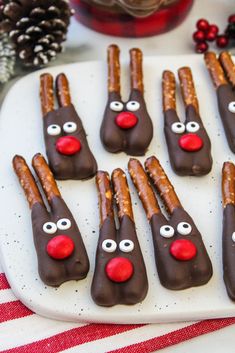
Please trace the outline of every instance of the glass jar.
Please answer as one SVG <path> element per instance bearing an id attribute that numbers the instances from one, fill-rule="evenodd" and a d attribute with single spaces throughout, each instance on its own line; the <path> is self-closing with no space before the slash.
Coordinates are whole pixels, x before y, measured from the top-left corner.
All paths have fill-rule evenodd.
<path id="1" fill-rule="evenodd" d="M 75 11 L 75 15 L 78 20 L 85 25 L 99 32 L 115 36 L 132 37 L 141 37 L 150 36 L 166 32 L 172 29 L 181 23 L 185 18 L 193 3 L 193 0 L 70 0 L 71 6 Z"/>

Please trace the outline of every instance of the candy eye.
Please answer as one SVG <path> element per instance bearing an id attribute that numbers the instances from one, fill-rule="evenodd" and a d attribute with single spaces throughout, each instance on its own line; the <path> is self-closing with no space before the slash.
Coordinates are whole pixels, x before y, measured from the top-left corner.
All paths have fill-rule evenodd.
<path id="1" fill-rule="evenodd" d="M 230 102 L 228 106 L 228 110 L 233 113 L 235 113 L 235 101 L 231 101 L 233 102 Z"/>
<path id="2" fill-rule="evenodd" d="M 192 229 L 191 225 L 189 223 L 185 222 L 180 222 L 177 226 L 177 230 L 179 234 L 184 235 L 189 235 L 191 233 Z"/>
<path id="3" fill-rule="evenodd" d="M 134 245 L 133 241 L 126 239 L 124 240 L 122 240 L 119 244 L 119 249 L 124 252 L 129 252 L 133 251 L 134 247 Z"/>
<path id="4" fill-rule="evenodd" d="M 232 241 L 235 242 L 235 232 L 233 232 L 232 235 Z"/>
<path id="5" fill-rule="evenodd" d="M 103 241 L 102 244 L 102 249 L 105 251 L 110 253 L 115 252 L 115 251 L 117 247 L 117 245 L 115 241 L 111 239 L 107 239 Z"/>
<path id="6" fill-rule="evenodd" d="M 200 129 L 200 125 L 196 122 L 188 122 L 186 125 L 186 129 L 187 131 L 192 133 L 198 131 Z"/>
<path id="7" fill-rule="evenodd" d="M 132 111 L 137 111 L 140 107 L 140 103 L 136 101 L 129 101 L 126 105 L 127 110 Z"/>
<path id="8" fill-rule="evenodd" d="M 174 233 L 174 228 L 172 226 L 168 225 L 164 225 L 162 226 L 161 226 L 160 230 L 160 234 L 162 237 L 169 238 L 173 237 Z"/>
<path id="9" fill-rule="evenodd" d="M 53 234 L 57 231 L 57 227 L 55 223 L 51 222 L 46 222 L 43 226 L 43 231 L 48 234 Z"/>
<path id="10" fill-rule="evenodd" d="M 53 125 L 49 125 L 47 129 L 47 133 L 52 136 L 56 136 L 60 134 L 61 132 L 61 128 L 60 126 L 56 124 L 51 124 Z"/>
<path id="11" fill-rule="evenodd" d="M 76 131 L 77 129 L 77 124 L 74 122 L 66 122 L 63 126 L 63 130 L 67 133 L 72 133 Z"/>
<path id="12" fill-rule="evenodd" d="M 118 112 L 122 111 L 124 107 L 122 103 L 118 101 L 114 101 L 110 103 L 110 109 L 114 111 Z"/>
<path id="13" fill-rule="evenodd" d="M 58 229 L 62 230 L 66 230 L 70 228 L 71 226 L 71 222 L 70 220 L 66 218 L 64 218 L 60 219 L 57 223 L 57 225 Z"/>
<path id="14" fill-rule="evenodd" d="M 179 134 L 183 133 L 185 130 L 185 126 L 184 124 L 179 122 L 176 122 L 172 124 L 171 128 L 172 132 Z"/>

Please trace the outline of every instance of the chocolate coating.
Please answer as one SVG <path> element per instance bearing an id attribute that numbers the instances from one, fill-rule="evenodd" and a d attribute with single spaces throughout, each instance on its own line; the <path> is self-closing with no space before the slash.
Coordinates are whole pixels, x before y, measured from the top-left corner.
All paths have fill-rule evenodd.
<path id="1" fill-rule="evenodd" d="M 209 281 L 213 273 L 212 265 L 208 255 L 201 236 L 192 219 L 184 209 L 180 208 L 176 208 L 173 212 L 170 220 L 169 221 L 160 213 L 153 215 L 150 221 L 152 232 L 155 255 L 155 259 L 158 273 L 161 284 L 165 287 L 172 290 L 182 290 L 191 287 L 204 285 Z M 182 261 L 175 259 L 170 252 L 170 247 L 173 241 L 178 239 L 186 239 L 192 241 L 197 249 L 197 253 L 195 257 L 190 260 Z M 181 222 L 186 222 L 190 224 L 192 228 L 190 235 L 181 235 L 177 230 L 177 225 Z M 175 231 L 174 236 L 170 238 L 163 237 L 160 233 L 160 228 L 164 225 L 169 225 L 173 227 Z"/>
<path id="2" fill-rule="evenodd" d="M 49 214 L 45 207 L 45 206 L 38 202 L 33 205 L 31 214 L 34 240 L 38 261 L 38 270 L 40 277 L 45 284 L 52 286 L 59 286 L 66 281 L 71 280 L 79 280 L 85 278 L 89 270 L 89 260 L 87 254 L 80 232 L 72 215 L 64 201 L 59 197 L 54 197 L 51 201 L 51 211 Z M 46 250 L 46 247 L 49 241 L 58 235 L 67 235 L 73 240 L 75 247 L 73 253 L 68 257 L 62 260 L 56 260 L 49 256 Z M 57 229 L 56 233 L 52 234 L 48 234 L 42 229 L 45 222 L 53 222 L 56 224 L 61 218 L 68 218 L 71 222 L 71 227 L 66 230 L 61 230 Z"/>
<path id="3" fill-rule="evenodd" d="M 230 148 L 233 153 L 235 153 L 235 113 L 230 112 L 228 108 L 229 103 L 234 101 L 235 103 L 235 93 L 232 87 L 228 84 L 223 84 L 225 85 L 220 85 L 217 89 L 218 108 L 219 108 L 220 115 L 223 125 L 227 140 Z"/>
<path id="4" fill-rule="evenodd" d="M 136 304 L 144 299 L 148 290 L 148 283 L 145 265 L 137 237 L 133 221 L 127 216 L 123 216 L 120 222 L 120 230 L 115 230 L 115 223 L 113 218 L 107 217 L 100 229 L 100 231 L 96 255 L 95 270 L 91 288 L 91 295 L 96 304 L 109 307 L 118 304 Z M 134 268 L 134 272 L 131 278 L 125 282 L 119 283 L 114 282 L 107 277 L 105 270 L 108 261 L 118 256 L 120 256 L 130 260 Z M 106 239 L 110 239 L 115 240 L 117 244 L 117 248 L 115 252 L 109 253 L 102 249 L 102 242 Z M 128 239 L 134 241 L 134 249 L 130 252 L 122 252 L 118 246 L 121 240 Z"/>
<path id="5" fill-rule="evenodd" d="M 151 119 L 147 111 L 146 103 L 142 94 L 139 90 L 133 89 L 130 94 L 129 101 L 136 101 L 140 104 L 140 108 L 137 111 L 133 112 L 136 116 L 138 120 L 137 124 L 133 127 L 129 129 L 123 129 L 116 125 L 115 119 L 120 112 L 116 112 L 110 109 L 110 103 L 114 101 L 121 102 L 124 106 L 123 111 L 128 111 L 126 107 L 126 103 L 123 102 L 119 93 L 113 92 L 109 93 L 108 102 L 106 106 L 102 123 L 100 131 L 100 137 L 103 144 L 106 150 L 112 153 L 115 153 L 123 151 L 129 155 L 138 156 L 144 155 L 152 139 L 153 135 L 153 127 Z"/>
<path id="6" fill-rule="evenodd" d="M 211 145 L 210 140 L 200 117 L 197 113 L 192 105 L 188 105 L 186 109 L 186 119 L 184 123 L 185 125 L 189 122 L 197 122 L 200 126 L 199 130 L 194 133 L 201 138 L 203 142 L 203 146 L 200 150 L 196 151 L 186 151 L 181 148 L 179 144 L 179 139 L 184 135 L 188 133 L 186 132 L 179 134 L 173 132 L 171 127 L 173 123 L 179 122 L 179 119 L 175 110 L 171 109 L 164 112 L 165 123 L 164 128 L 165 136 L 171 165 L 176 174 L 183 176 L 187 175 L 198 176 L 208 174 L 211 170 L 212 166 Z"/>
<path id="7" fill-rule="evenodd" d="M 46 147 L 46 151 L 50 167 L 56 179 L 66 180 L 67 179 L 86 179 L 94 176 L 97 170 L 97 163 L 89 147 L 84 129 L 81 120 L 77 114 L 73 105 L 59 108 L 46 114 L 43 119 L 44 131 L 44 136 Z M 80 151 L 73 155 L 63 155 L 56 150 L 56 141 L 62 136 L 73 136 L 80 140 L 81 146 Z M 53 124 L 59 125 L 61 129 L 61 134 L 54 136 L 49 135 L 47 131 L 47 127 Z M 63 125 L 67 122 L 73 122 L 77 124 L 77 130 L 72 133 L 66 133 L 63 129 Z"/>

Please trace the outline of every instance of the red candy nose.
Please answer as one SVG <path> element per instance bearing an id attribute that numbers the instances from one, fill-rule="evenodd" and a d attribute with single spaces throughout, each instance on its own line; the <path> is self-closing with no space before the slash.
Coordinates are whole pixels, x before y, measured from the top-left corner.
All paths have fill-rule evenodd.
<path id="1" fill-rule="evenodd" d="M 129 129 L 133 127 L 137 124 L 138 120 L 136 116 L 132 113 L 128 112 L 123 112 L 119 114 L 118 114 L 115 120 L 116 124 L 121 128 L 124 129 Z"/>
<path id="2" fill-rule="evenodd" d="M 115 282 L 124 282 L 128 280 L 132 275 L 134 270 L 131 261 L 126 258 L 121 257 L 117 257 L 112 259 L 107 263 L 106 268 L 106 273 L 109 279 Z"/>
<path id="3" fill-rule="evenodd" d="M 203 146 L 203 140 L 197 134 L 189 133 L 180 137 L 179 141 L 179 145 L 183 150 L 191 152 L 192 151 L 196 151 L 200 150 Z"/>
<path id="4" fill-rule="evenodd" d="M 70 256 L 74 250 L 74 244 L 73 240 L 69 237 L 65 235 L 60 235 L 53 237 L 48 243 L 46 249 L 49 256 L 55 259 L 64 259 Z"/>
<path id="5" fill-rule="evenodd" d="M 60 153 L 64 155 L 73 155 L 78 152 L 79 152 L 81 148 L 81 144 L 79 140 L 76 137 L 72 136 L 63 136 L 58 139 L 56 143 L 56 150 Z"/>
<path id="6" fill-rule="evenodd" d="M 196 255 L 197 251 L 197 249 L 193 242 L 189 240 L 185 239 L 179 239 L 171 243 L 170 250 L 171 255 L 176 259 L 178 260 L 185 261 L 193 259 Z"/>

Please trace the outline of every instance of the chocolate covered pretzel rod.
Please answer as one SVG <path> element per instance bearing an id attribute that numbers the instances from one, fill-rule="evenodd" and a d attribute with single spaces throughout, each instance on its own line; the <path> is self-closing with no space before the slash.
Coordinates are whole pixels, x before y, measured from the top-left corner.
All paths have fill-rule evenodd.
<path id="1" fill-rule="evenodd" d="M 67 78 L 65 75 L 65 74 L 62 73 L 58 75 L 56 79 L 56 94 L 58 102 L 60 107 L 65 107 L 71 105 L 71 98 L 70 94 L 69 85 Z"/>
<path id="2" fill-rule="evenodd" d="M 135 89 L 140 91 L 143 95 L 144 89 L 143 80 L 142 61 L 142 51 L 138 48 L 134 48 L 130 50 L 130 60 L 131 80 L 131 89 Z"/>
<path id="3" fill-rule="evenodd" d="M 176 88 L 176 83 L 174 74 L 170 71 L 169 70 L 165 70 L 163 73 L 162 80 L 162 89 L 163 95 L 162 93 L 163 105 L 163 111 L 166 111 L 171 109 L 176 110 L 176 98 L 175 94 Z"/>
<path id="4" fill-rule="evenodd" d="M 109 176 L 107 172 L 100 171 L 97 173 L 96 182 L 99 197 L 100 219 L 100 228 L 99 237 L 96 254 L 95 270 L 91 288 L 91 295 L 96 304 L 103 306 L 112 306 L 118 304 L 135 304 L 143 300 L 147 294 L 148 286 L 147 275 L 143 258 L 136 233 L 129 189 L 124 171 L 119 168 L 113 171 L 112 176 L 112 182 L 115 193 L 115 199 L 118 210 L 118 217 L 120 226 L 116 229 L 112 206 L 113 196 Z"/>
<path id="5" fill-rule="evenodd" d="M 49 73 L 45 73 L 40 76 L 40 91 L 41 107 L 43 116 L 44 116 L 48 113 L 54 110 L 54 105 L 53 86 L 53 78 Z"/>
<path id="6" fill-rule="evenodd" d="M 160 281 L 165 288 L 176 290 L 202 285 L 208 282 L 212 275 L 212 266 L 204 245 L 201 236 L 192 219 L 183 208 L 176 194 L 172 185 L 166 175 L 158 160 L 152 156 L 146 160 L 145 164 L 147 172 L 167 206 L 170 213 L 169 220 L 162 214 L 158 206 L 156 198 L 149 184 L 147 176 L 142 166 L 138 160 L 131 159 L 128 164 L 128 170 L 142 202 L 151 226 L 155 257 L 156 264 Z M 148 209 L 152 210 L 152 205 L 156 205 L 153 212 L 149 212 Z"/>
<path id="7" fill-rule="evenodd" d="M 207 68 L 211 76 L 214 86 L 217 88 L 222 85 L 227 84 L 227 81 L 220 63 L 216 56 L 217 55 L 213 52 L 209 52 L 205 53 L 204 57 Z"/>
<path id="8" fill-rule="evenodd" d="M 232 85 L 234 88 L 235 86 L 235 65 L 232 60 L 231 55 L 229 52 L 221 52 L 219 56 L 219 59 L 222 66 L 226 74 L 229 81 Z"/>
<path id="9" fill-rule="evenodd" d="M 108 65 L 108 92 L 110 93 L 115 92 L 120 94 L 120 71 L 119 54 L 120 52 L 119 47 L 113 44 L 108 47 L 107 55 Z"/>
<path id="10" fill-rule="evenodd" d="M 199 114 L 199 106 L 194 85 L 191 69 L 188 67 L 183 67 L 178 70 L 178 74 L 180 82 L 181 92 L 185 106 L 186 107 L 191 106 L 189 105 L 193 106 L 197 114 Z"/>

